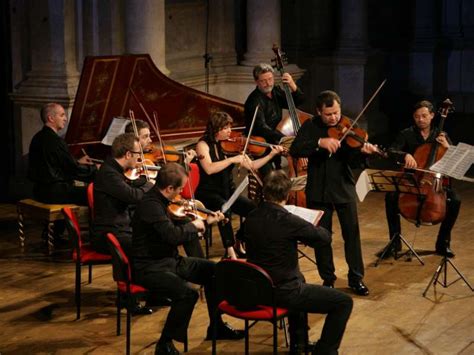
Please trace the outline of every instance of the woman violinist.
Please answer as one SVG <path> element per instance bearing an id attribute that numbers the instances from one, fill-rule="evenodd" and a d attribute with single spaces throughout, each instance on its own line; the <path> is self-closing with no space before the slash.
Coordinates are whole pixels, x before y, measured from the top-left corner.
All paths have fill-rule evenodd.
<path id="1" fill-rule="evenodd" d="M 398 155 L 399 162 L 407 168 L 422 168 L 427 169 L 430 167 L 420 166 L 420 162 L 415 159 L 417 148 L 427 143 L 436 143 L 440 145 L 440 149 L 446 149 L 450 146 L 450 141 L 446 133 L 441 130 L 437 127 L 432 127 L 432 121 L 435 115 L 433 104 L 428 101 L 424 100 L 415 104 L 413 113 L 414 125 L 400 132 L 395 141 L 390 148 L 396 151 L 402 151 Z M 454 254 L 450 247 L 451 231 L 456 221 L 460 208 L 461 202 L 454 191 L 449 186 L 445 187 L 446 193 L 446 212 L 445 217 L 441 224 L 437 238 L 436 245 L 436 253 L 453 258 Z M 399 194 L 395 192 L 386 194 L 385 203 L 387 219 L 389 231 L 389 238 L 397 236 L 401 233 L 401 229 L 399 211 Z M 392 252 L 401 250 L 401 243 L 399 239 L 394 245 Z"/>
<path id="2" fill-rule="evenodd" d="M 241 154 L 229 157 L 226 156 L 220 145 L 220 142 L 228 139 L 230 135 L 233 120 L 226 112 L 215 112 L 209 119 L 205 133 L 200 139 L 196 146 L 196 150 L 199 157 L 200 182 L 195 193 L 196 198 L 201 201 L 211 210 L 220 210 L 222 205 L 227 201 L 232 194 L 235 188 L 232 177 L 232 169 L 236 163 L 247 169 L 254 170 L 258 169 L 269 161 L 276 155 L 283 151 L 283 147 L 279 146 L 272 147 L 271 152 L 264 157 L 253 161 L 246 155 Z M 224 247 L 226 251 L 226 256 L 236 259 L 236 251 L 242 255 L 244 252 L 239 243 L 235 241 L 231 223 L 219 223 L 219 229 Z M 256 207 L 254 202 L 243 196 L 239 196 L 233 205 L 231 211 L 243 217 L 247 216 L 250 211 Z"/>

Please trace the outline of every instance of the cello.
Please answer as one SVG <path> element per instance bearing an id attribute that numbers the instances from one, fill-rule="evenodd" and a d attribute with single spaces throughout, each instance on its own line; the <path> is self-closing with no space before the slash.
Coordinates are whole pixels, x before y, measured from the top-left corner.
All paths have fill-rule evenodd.
<path id="1" fill-rule="evenodd" d="M 416 149 L 414 156 L 420 171 L 415 171 L 415 177 L 417 185 L 419 189 L 419 194 L 400 194 L 399 199 L 399 210 L 401 215 L 409 221 L 418 225 L 434 225 L 443 221 L 446 213 L 446 192 L 443 186 L 443 176 L 438 173 L 428 171 L 429 168 L 444 155 L 447 149 L 436 141 L 433 143 L 427 143 L 423 144 Z M 439 125 L 439 131 L 442 132 L 445 120 L 449 113 L 453 111 L 453 104 L 449 99 L 445 99 L 439 111 L 441 118 Z"/>
<path id="2" fill-rule="evenodd" d="M 289 118 L 283 118 L 277 126 L 277 130 L 288 136 L 296 136 L 303 122 L 310 118 L 313 116 L 306 113 L 299 115 L 294 102 L 289 86 L 284 83 L 283 86 L 286 99 L 288 104 Z M 288 158 L 288 167 L 289 169 L 288 176 L 293 179 L 298 177 L 305 176 L 307 173 L 308 158 L 303 158 L 297 159 L 290 156 Z M 303 207 L 306 207 L 306 196 L 304 190 L 293 191 L 288 198 L 288 204 L 292 204 Z M 272 49 L 276 57 L 271 61 L 275 63 L 275 67 L 280 73 L 282 76 L 284 73 L 283 56 L 278 46 L 274 43 Z"/>

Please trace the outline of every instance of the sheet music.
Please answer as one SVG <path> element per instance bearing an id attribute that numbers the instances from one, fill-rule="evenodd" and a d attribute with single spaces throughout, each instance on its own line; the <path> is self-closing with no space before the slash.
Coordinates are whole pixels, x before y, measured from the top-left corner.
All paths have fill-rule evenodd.
<path id="1" fill-rule="evenodd" d="M 102 141 L 102 144 L 110 146 L 112 145 L 114 139 L 119 135 L 125 132 L 125 129 L 126 125 L 131 121 L 127 118 L 119 117 L 114 117 L 111 123 L 107 132 Z"/>
<path id="2" fill-rule="evenodd" d="M 325 211 L 310 209 L 294 205 L 285 205 L 284 208 L 293 214 L 300 217 L 301 218 L 314 225 L 317 225 L 319 222 Z"/>
<path id="3" fill-rule="evenodd" d="M 469 145 L 465 143 L 460 143 L 456 146 L 450 146 L 442 158 L 437 162 L 430 167 L 430 170 L 461 180 L 464 180 L 474 182 L 474 179 L 468 178 L 464 176 L 469 169 L 474 163 L 474 146 Z"/>
<path id="4" fill-rule="evenodd" d="M 246 177 L 245 177 L 229 199 L 229 200 L 222 205 L 221 210 L 222 213 L 226 213 L 230 208 L 243 191 L 248 185 L 249 184 L 249 180 L 248 176 Z"/>
<path id="5" fill-rule="evenodd" d="M 360 202 L 363 202 L 368 192 L 372 190 L 372 185 L 368 175 L 367 170 L 364 170 L 360 175 L 357 181 L 355 188 L 356 188 L 356 192 Z"/>

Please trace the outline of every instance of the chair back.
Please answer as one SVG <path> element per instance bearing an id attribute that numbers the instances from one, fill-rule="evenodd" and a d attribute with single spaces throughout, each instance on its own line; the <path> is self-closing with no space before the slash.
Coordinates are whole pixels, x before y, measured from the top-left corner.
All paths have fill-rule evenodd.
<path id="1" fill-rule="evenodd" d="M 95 216 L 94 205 L 94 183 L 92 182 L 88 184 L 87 189 L 87 196 L 89 211 L 90 220 L 93 221 L 94 221 Z"/>
<path id="2" fill-rule="evenodd" d="M 112 258 L 113 273 L 113 277 L 116 282 L 124 282 L 130 284 L 132 278 L 131 275 L 131 269 L 128 257 L 127 257 L 115 235 L 111 233 L 107 233 L 107 238 L 110 251 Z"/>
<path id="3" fill-rule="evenodd" d="M 189 173 L 188 182 L 183 189 L 182 193 L 181 191 L 181 196 L 187 199 L 189 199 L 193 198 L 195 190 L 199 184 L 200 180 L 200 177 L 198 165 L 195 163 L 190 163 L 189 166 Z"/>
<path id="4" fill-rule="evenodd" d="M 242 310 L 254 308 L 257 305 L 274 305 L 274 286 L 271 278 L 265 270 L 254 264 L 240 260 L 223 260 L 216 264 L 216 285 L 217 299 L 226 301 L 238 309 Z"/>
<path id="5" fill-rule="evenodd" d="M 63 207 L 62 211 L 65 217 L 66 225 L 69 235 L 72 241 L 73 251 L 73 258 L 76 259 L 76 256 L 80 261 L 80 253 L 82 248 L 82 244 L 81 231 L 75 214 L 70 207 Z"/>

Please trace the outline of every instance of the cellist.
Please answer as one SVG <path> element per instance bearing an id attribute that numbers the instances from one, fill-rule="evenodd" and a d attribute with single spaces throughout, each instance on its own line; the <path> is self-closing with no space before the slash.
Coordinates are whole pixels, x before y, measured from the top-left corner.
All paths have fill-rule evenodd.
<path id="1" fill-rule="evenodd" d="M 441 131 L 432 125 L 432 121 L 435 115 L 434 105 L 426 99 L 415 104 L 413 112 L 414 125 L 401 131 L 392 145 L 391 150 L 404 152 L 398 158 L 401 164 L 408 168 L 417 168 L 418 164 L 413 155 L 417 148 L 423 144 L 438 142 L 443 148 L 448 148 L 451 143 L 446 133 Z M 440 255 L 451 257 L 455 255 L 450 247 L 451 231 L 456 221 L 460 208 L 461 201 L 456 194 L 453 189 L 448 186 L 446 188 L 447 197 L 446 204 L 446 213 L 445 218 L 441 224 L 437 238 L 436 245 L 436 253 Z M 386 193 L 385 201 L 386 213 L 390 239 L 400 234 L 401 230 L 398 202 L 399 194 L 395 192 Z M 388 255 L 401 250 L 401 243 L 399 239 L 393 244 L 393 248 Z"/>

